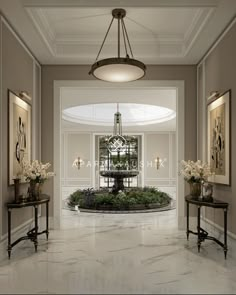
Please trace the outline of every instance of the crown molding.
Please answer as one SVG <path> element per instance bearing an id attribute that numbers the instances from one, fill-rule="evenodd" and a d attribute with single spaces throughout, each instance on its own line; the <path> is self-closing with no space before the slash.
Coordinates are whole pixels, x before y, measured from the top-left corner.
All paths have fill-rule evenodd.
<path id="1" fill-rule="evenodd" d="M 204 63 L 204 62 L 211 53 L 214 50 L 224 37 L 230 30 L 233 26 L 235 23 L 236 25 L 236 16 L 229 22 L 228 26 L 227 26 L 216 40 L 212 46 L 208 49 L 202 58 L 198 61 L 197 65 L 198 67 Z"/>
<path id="2" fill-rule="evenodd" d="M 55 39 L 55 36 L 50 26 L 46 17 L 43 13 L 41 9 L 36 10 L 32 9 L 26 9 L 26 11 L 31 19 L 34 25 L 35 26 L 44 42 L 52 55 L 55 56 L 55 47 L 54 43 Z"/>
<path id="3" fill-rule="evenodd" d="M 154 63 L 165 58 L 184 58 L 189 52 L 203 29 L 214 12 L 214 8 L 204 7 L 198 8 L 198 10 L 186 32 L 182 34 L 167 34 L 157 35 L 155 39 L 152 34 L 144 34 L 136 35 L 136 39 L 132 41 L 132 45 L 136 46 L 136 56 L 143 59 L 145 62 Z M 45 12 L 42 7 L 26 8 L 26 10 L 54 59 L 62 60 L 66 59 L 69 61 L 76 58 L 80 64 L 91 63 L 94 59 L 94 52 L 96 52 L 103 36 L 99 37 L 98 35 L 90 36 L 86 34 L 74 35 L 70 35 L 62 34 L 58 36 L 53 29 Z M 113 39 L 109 40 L 106 45 L 113 51 L 116 49 L 117 40 Z"/>
<path id="4" fill-rule="evenodd" d="M 209 9 L 201 9 L 200 8 L 199 13 L 197 13 L 191 25 L 185 35 L 184 40 L 184 49 L 183 56 L 185 56 L 188 54 L 192 47 L 194 43 L 197 39 L 200 34 L 212 16 L 215 10 L 215 8 L 211 8 Z"/>
<path id="5" fill-rule="evenodd" d="M 0 10 L 0 14 L 1 30 L 2 28 L 2 24 L 4 24 L 16 39 L 23 48 L 25 51 L 38 66 L 40 67 L 41 65 L 40 63 L 28 47 L 18 34 L 11 25 L 5 17 L 6 16 L 3 16 L 1 11 Z"/>
<path id="6" fill-rule="evenodd" d="M 23 0 L 23 5 L 26 7 L 85 7 L 142 7 L 199 7 L 215 7 L 219 4 L 219 0 L 144 0 L 146 1 L 140 0 L 112 0 L 112 4 L 110 0 L 85 0 L 87 1 L 81 0 Z"/>

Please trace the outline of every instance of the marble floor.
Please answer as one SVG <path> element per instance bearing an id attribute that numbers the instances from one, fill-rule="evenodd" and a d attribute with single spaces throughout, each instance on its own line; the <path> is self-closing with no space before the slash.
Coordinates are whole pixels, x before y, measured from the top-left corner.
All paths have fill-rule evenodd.
<path id="1" fill-rule="evenodd" d="M 61 230 L 54 230 L 50 232 L 49 241 L 45 242 L 45 237 L 40 236 L 38 253 L 34 253 L 34 248 L 31 242 L 26 241 L 18 245 L 13 251 L 11 260 L 5 259 L 0 262 L 0 293 L 11 294 L 23 293 L 40 294 L 56 293 L 67 294 L 168 294 L 191 294 L 195 293 L 236 294 L 236 260 L 229 250 L 228 259 L 224 259 L 222 248 L 210 241 L 204 241 L 201 253 L 197 253 L 196 237 L 192 235 L 187 243 L 185 231 L 179 231 L 176 227 L 176 214 L 175 210 L 156 213 L 122 214 L 97 214 L 70 212 L 63 216 L 62 226 Z"/>

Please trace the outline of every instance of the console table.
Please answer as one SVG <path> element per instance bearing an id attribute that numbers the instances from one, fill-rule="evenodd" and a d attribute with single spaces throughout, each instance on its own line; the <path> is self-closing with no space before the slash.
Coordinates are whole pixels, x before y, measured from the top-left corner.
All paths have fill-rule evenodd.
<path id="1" fill-rule="evenodd" d="M 49 224 L 48 220 L 49 210 L 49 205 L 50 197 L 47 195 L 43 194 L 36 200 L 21 202 L 11 202 L 6 204 L 8 212 L 8 248 L 7 248 L 9 260 L 11 256 L 11 251 L 13 247 L 21 241 L 29 239 L 30 240 L 34 243 L 35 251 L 36 252 L 37 252 L 38 242 L 38 238 L 37 240 L 38 235 L 44 234 L 45 232 L 46 236 L 46 237 L 48 241 L 49 232 L 48 228 Z M 12 243 L 11 242 L 11 215 L 12 209 L 19 209 L 24 208 L 27 207 L 34 207 L 34 221 L 35 225 L 34 228 L 29 231 L 28 231 L 26 235 L 21 237 Z M 40 232 L 38 230 L 38 206 L 43 204 L 47 205 L 46 206 L 46 229 Z"/>
<path id="2" fill-rule="evenodd" d="M 197 242 L 198 248 L 198 252 L 200 252 L 201 243 L 205 240 L 208 239 L 208 240 L 212 240 L 221 246 L 224 250 L 225 260 L 227 256 L 228 247 L 227 249 L 227 215 L 228 207 L 229 203 L 218 200 L 213 199 L 213 201 L 204 201 L 200 199 L 195 198 L 190 195 L 187 196 L 185 196 L 185 200 L 187 207 L 187 230 L 186 232 L 187 236 L 187 240 L 189 239 L 189 235 L 190 233 L 196 235 L 197 235 L 198 239 Z M 200 223 L 201 207 L 205 207 L 210 207 L 216 209 L 223 209 L 224 213 L 224 243 L 214 237 L 208 235 L 208 232 L 201 228 Z M 196 232 L 189 230 L 189 205 L 191 204 L 197 206 L 198 210 L 197 219 L 197 232 Z"/>

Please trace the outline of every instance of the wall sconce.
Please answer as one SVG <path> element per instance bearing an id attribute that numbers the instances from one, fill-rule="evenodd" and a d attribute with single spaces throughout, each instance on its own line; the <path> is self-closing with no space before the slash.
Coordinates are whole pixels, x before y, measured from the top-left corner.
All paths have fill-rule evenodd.
<path id="1" fill-rule="evenodd" d="M 30 97 L 28 92 L 26 91 L 21 91 L 19 94 L 19 95 L 21 98 L 25 98 L 29 100 L 32 100 L 32 98 Z"/>
<path id="2" fill-rule="evenodd" d="M 82 161 L 83 162 L 81 158 L 79 157 L 77 157 L 74 161 L 72 165 L 72 167 L 77 167 L 78 171 L 80 169 L 81 165 Z"/>
<path id="3" fill-rule="evenodd" d="M 157 156 L 155 160 L 156 166 L 157 171 L 160 167 L 160 158 L 158 157 Z"/>
<path id="4" fill-rule="evenodd" d="M 210 99 L 218 97 L 220 95 L 219 91 L 212 91 L 211 90 L 210 95 L 211 96 L 207 97 L 207 100 L 211 100 Z"/>

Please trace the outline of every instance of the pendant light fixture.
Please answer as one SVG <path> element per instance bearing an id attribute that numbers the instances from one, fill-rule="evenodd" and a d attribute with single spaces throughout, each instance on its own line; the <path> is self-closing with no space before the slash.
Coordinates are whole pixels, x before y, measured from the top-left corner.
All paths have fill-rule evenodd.
<path id="1" fill-rule="evenodd" d="M 117 102 L 117 111 L 114 115 L 114 124 L 113 135 L 116 136 L 122 136 L 122 126 L 121 113 L 119 111 L 119 105 Z"/>
<path id="2" fill-rule="evenodd" d="M 113 135 L 109 138 L 107 143 L 108 145 L 108 149 L 111 153 L 115 151 L 116 152 L 120 152 L 126 150 L 126 140 L 122 135 L 122 125 L 121 114 L 119 111 L 119 105 L 117 102 L 117 111 L 114 115 L 114 124 Z"/>
<path id="3" fill-rule="evenodd" d="M 126 16 L 126 11 L 121 8 L 117 8 L 112 10 L 112 16 L 113 16 L 97 56 L 95 62 L 91 67 L 89 74 L 91 74 L 96 78 L 100 80 L 111 82 L 128 82 L 137 80 L 141 78 L 145 75 L 146 67 L 141 61 L 134 59 L 128 35 L 124 21 L 124 17 Z M 118 52 L 117 57 L 113 57 L 100 60 L 99 61 L 99 57 L 105 42 L 108 34 L 111 28 L 114 19 L 118 19 L 118 42 L 117 40 L 118 48 Z M 121 58 L 121 41 L 123 35 L 123 37 L 125 56 Z"/>

